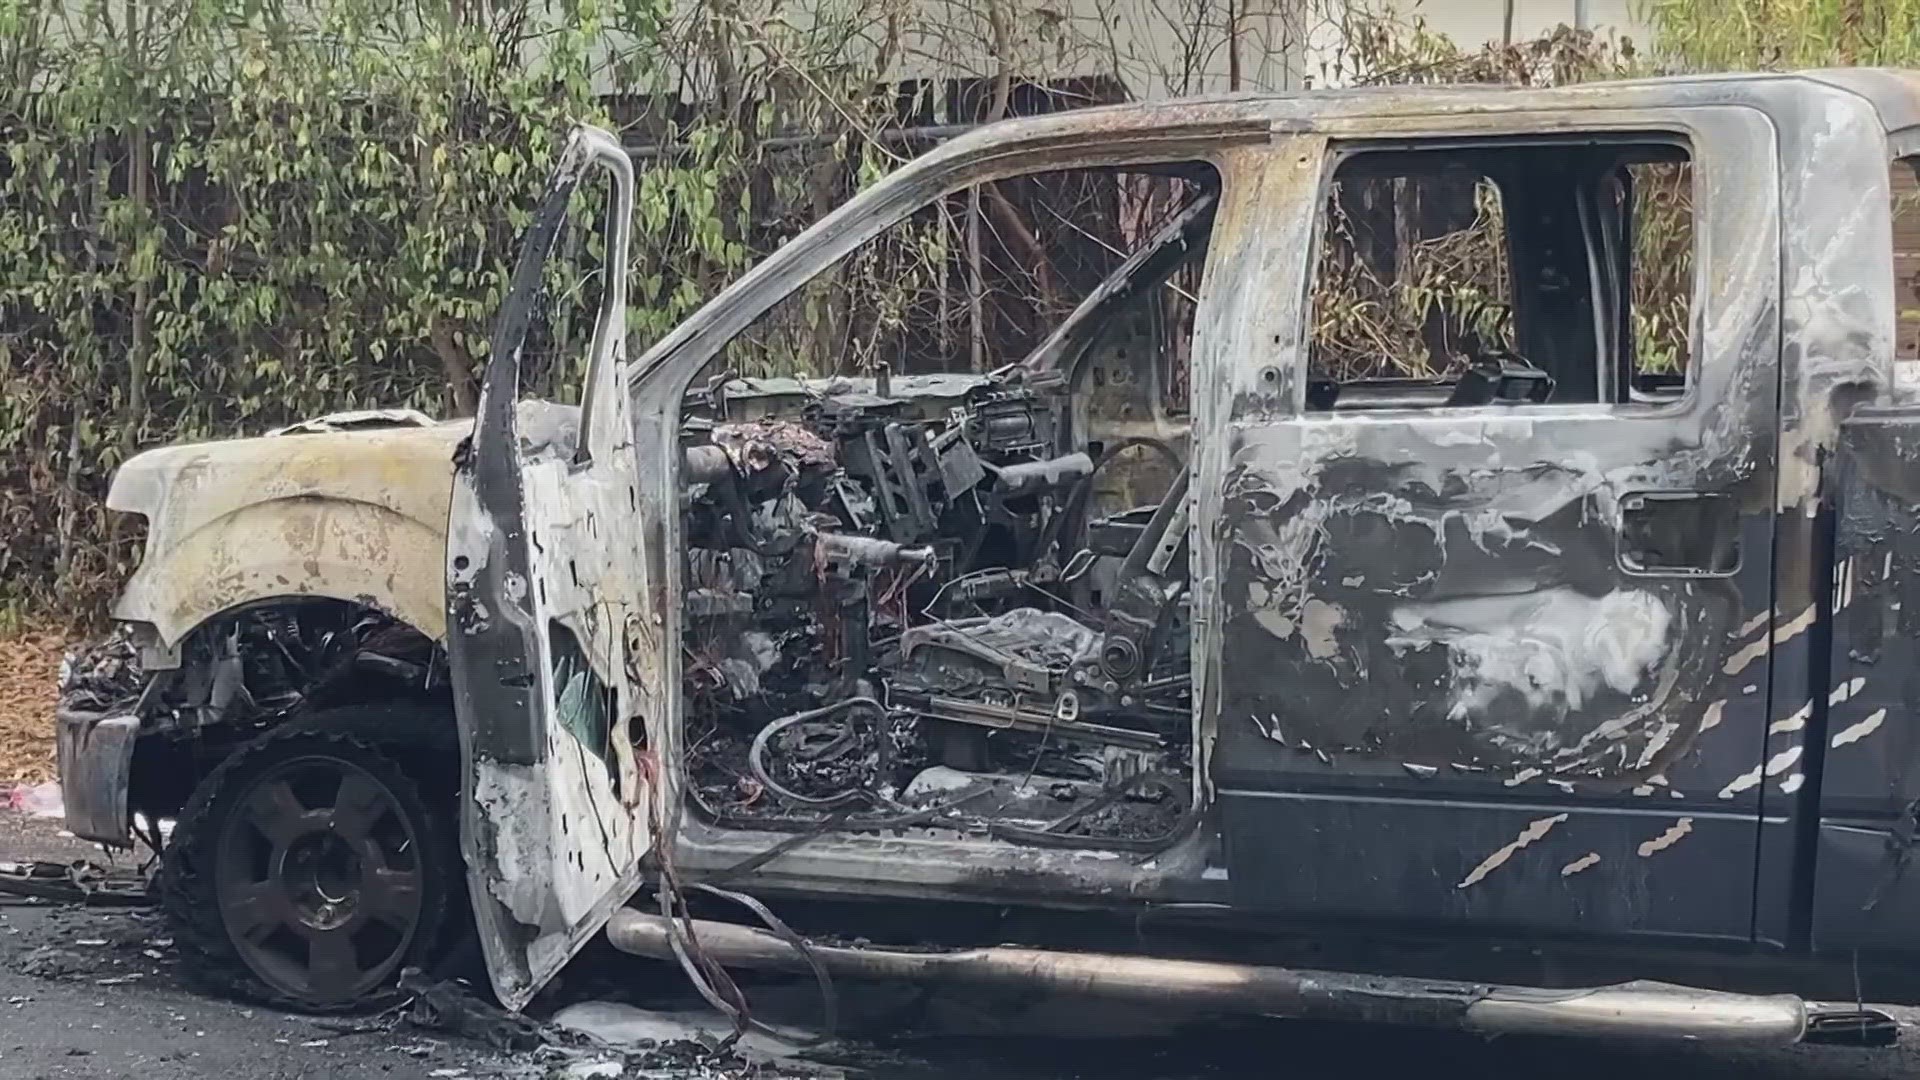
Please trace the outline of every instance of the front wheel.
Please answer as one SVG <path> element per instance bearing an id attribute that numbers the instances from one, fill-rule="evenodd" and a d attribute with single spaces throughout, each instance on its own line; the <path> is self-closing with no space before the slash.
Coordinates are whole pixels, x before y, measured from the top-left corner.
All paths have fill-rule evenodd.
<path id="1" fill-rule="evenodd" d="M 299 1010 L 331 1011 L 383 1004 L 404 967 L 431 967 L 447 949 L 447 906 L 459 893 L 459 860 L 446 823 L 429 811 L 414 783 L 375 745 L 341 734 L 307 728 L 272 731 L 231 755 L 201 783 L 179 820 L 163 866 L 163 897 L 188 949 L 200 953 L 201 967 L 245 997 Z"/>

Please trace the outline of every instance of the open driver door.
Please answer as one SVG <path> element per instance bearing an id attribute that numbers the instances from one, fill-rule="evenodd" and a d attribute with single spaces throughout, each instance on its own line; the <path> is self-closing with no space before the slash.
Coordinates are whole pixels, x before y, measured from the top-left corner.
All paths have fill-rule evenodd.
<path id="1" fill-rule="evenodd" d="M 636 459 L 626 384 L 625 318 L 628 234 L 634 187 L 631 161 L 611 133 L 581 126 L 569 137 L 533 217 L 492 335 L 474 431 L 457 454 L 447 550 L 447 641 L 463 754 L 462 842 L 471 900 L 493 987 L 507 1007 L 520 1008 L 634 892 L 650 842 L 649 779 L 637 760 L 659 723 L 656 674 L 663 663 L 658 613 L 649 609 L 636 507 Z M 577 326 L 592 325 L 585 356 L 568 356 L 547 312 L 555 296 L 551 260 L 597 249 L 599 272 L 577 280 L 599 292 L 598 308 L 581 313 L 577 292 L 560 298 Z M 575 404 L 538 400 L 522 391 L 538 365 L 544 371 L 585 369 Z M 605 221 L 597 236 L 559 241 L 582 215 L 568 210 L 575 197 L 604 197 Z M 534 345 L 555 341 L 551 357 Z"/>

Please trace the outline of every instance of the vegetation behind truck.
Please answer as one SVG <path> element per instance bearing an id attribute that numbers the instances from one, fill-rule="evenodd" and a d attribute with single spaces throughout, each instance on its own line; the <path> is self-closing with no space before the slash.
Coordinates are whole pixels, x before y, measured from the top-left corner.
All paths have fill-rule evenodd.
<path id="1" fill-rule="evenodd" d="M 615 944 L 654 956 L 686 951 L 674 898 L 707 879 L 809 897 L 976 902 L 1111 916 L 1122 955 L 1069 949 L 1044 918 L 948 926 L 950 944 L 993 933 L 1056 948 L 940 954 L 830 950 L 832 965 L 992 982 L 1056 980 L 1119 996 L 1175 992 L 1199 1004 L 1456 1023 L 1482 1030 L 1633 1031 L 1792 1041 L 1837 1019 L 1798 1000 L 1600 982 L 1674 973 L 1729 989 L 1747 972 L 1815 992 L 1835 960 L 1895 972 L 1914 954 L 1912 642 L 1914 394 L 1898 374 L 1892 176 L 1920 149 L 1920 76 L 1852 71 L 1645 81 L 1545 90 L 1395 88 L 1119 106 L 991 125 L 918 158 L 805 231 L 638 358 L 626 356 L 626 229 L 635 177 L 617 141 L 582 128 L 564 150 L 496 325 L 479 414 L 470 425 L 381 412 L 328 418 L 267 438 L 153 450 L 120 470 L 110 504 L 147 519 L 146 555 L 115 610 L 138 644 L 137 663 L 83 662 L 69 682 L 60 745 L 74 831 L 124 845 L 132 817 L 178 816 L 162 878 L 195 947 L 246 990 L 312 1008 L 358 1004 L 452 949 L 469 912 L 500 998 L 520 1006 L 609 918 Z M 977 198 L 1036 299 L 987 327 L 982 271 L 927 240 Z M 900 260 L 902 291 L 926 302 L 828 304 L 842 260 Z M 709 924 L 721 962 L 790 966 L 786 946 Z M 861 376 L 749 378 L 768 357 L 814 350 Z M 1303 942 L 1352 976 L 1294 969 Z M 1511 941 L 1561 967 L 1513 967 Z M 604 269 L 555 278 L 582 249 Z M 651 885 L 664 915 L 622 907 Z"/>

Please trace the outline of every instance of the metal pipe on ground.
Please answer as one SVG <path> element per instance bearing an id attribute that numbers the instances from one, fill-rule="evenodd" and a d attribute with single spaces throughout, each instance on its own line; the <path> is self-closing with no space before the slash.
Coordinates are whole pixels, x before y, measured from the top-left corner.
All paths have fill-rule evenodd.
<path id="1" fill-rule="evenodd" d="M 1728 1044 L 1787 1045 L 1802 1041 L 1814 1029 L 1830 1032 L 1843 1017 L 1880 1032 L 1891 1028 L 1892 1019 L 1870 1011 L 1821 1009 L 1791 995 L 1746 995 L 1647 982 L 1578 989 L 1543 989 L 1376 976 L 1229 963 L 1002 947 L 943 952 L 910 952 L 820 944 L 811 946 L 812 957 L 835 977 L 886 979 L 955 986 L 1040 988 L 1092 998 L 1298 1018 L 1411 1023 L 1449 1027 L 1488 1035 L 1545 1034 L 1569 1036 L 1667 1038 Z M 701 950 L 723 966 L 801 972 L 811 969 L 794 947 L 771 933 L 733 923 L 694 920 L 691 928 Z M 610 943 L 626 953 L 656 959 L 673 958 L 668 921 L 659 915 L 624 908 L 607 925 Z"/>

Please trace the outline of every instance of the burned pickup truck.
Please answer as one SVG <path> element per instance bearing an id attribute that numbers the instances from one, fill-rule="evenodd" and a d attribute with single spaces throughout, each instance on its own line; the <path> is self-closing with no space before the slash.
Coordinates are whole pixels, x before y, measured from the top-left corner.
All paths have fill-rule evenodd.
<path id="1" fill-rule="evenodd" d="M 59 742 L 73 831 L 115 845 L 171 817 L 160 883 L 188 944 L 254 994 L 313 1009 L 377 998 L 404 966 L 432 967 L 471 925 L 499 998 L 517 1008 L 603 926 L 620 948 L 681 963 L 701 981 L 732 965 L 1018 984 L 1271 1012 L 1434 1022 L 1476 1029 L 1791 1041 L 1883 1019 L 1744 991 L 1763 984 L 1846 998 L 1920 955 L 1916 743 L 1920 399 L 1900 375 L 1892 218 L 1920 144 L 1920 75 L 1856 71 L 1644 81 L 1552 89 L 1378 89 L 1118 106 L 1002 123 L 956 138 L 869 188 L 772 255 L 634 360 L 626 352 L 631 161 L 608 134 L 576 131 L 527 236 L 470 425 L 383 412 L 330 418 L 265 438 L 154 450 L 121 469 L 110 504 L 146 519 L 146 556 L 117 605 L 138 657 L 75 666 Z M 840 268 L 970 192 L 1070 170 L 1105 178 L 1112 208 L 1146 205 L 1096 276 L 1049 272 L 1055 316 L 1009 355 L 878 314 L 829 340 L 860 369 L 780 378 L 740 375 L 779 328 L 775 307 L 830 293 Z M 546 401 L 523 389 L 550 333 L 540 301 L 576 196 L 599 190 L 606 266 L 577 381 Z M 688 897 L 726 885 L 823 911 L 942 902 L 926 920 L 852 919 L 853 948 L 689 917 Z"/>

